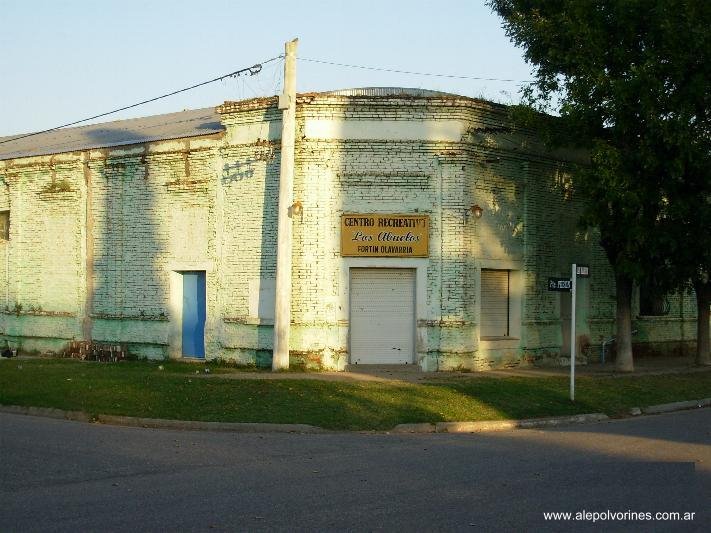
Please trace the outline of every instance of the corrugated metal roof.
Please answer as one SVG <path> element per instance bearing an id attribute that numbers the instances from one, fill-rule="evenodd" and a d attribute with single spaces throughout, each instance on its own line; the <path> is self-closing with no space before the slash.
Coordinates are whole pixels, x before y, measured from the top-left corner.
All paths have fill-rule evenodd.
<path id="1" fill-rule="evenodd" d="M 55 154 L 82 150 L 113 147 L 155 141 L 206 135 L 222 132 L 225 128 L 221 124 L 219 115 L 214 107 L 179 112 L 56 130 L 0 144 L 0 160 Z M 458 96 L 450 93 L 416 88 L 388 87 L 364 87 L 324 92 L 323 94 L 345 96 L 408 96 L 423 97 Z M 0 137 L 1 142 L 19 136 Z"/>
<path id="2" fill-rule="evenodd" d="M 113 147 L 162 140 L 208 135 L 225 131 L 214 107 L 206 108 L 98 124 L 57 130 L 0 144 L 0 160 L 46 155 L 90 149 Z M 1 137 L 1 142 L 17 136 Z"/>
<path id="3" fill-rule="evenodd" d="M 390 87 L 365 87 L 363 88 L 355 88 L 330 91 L 322 93 L 323 94 L 342 96 L 404 96 L 427 97 L 450 96 L 459 96 L 452 93 L 416 88 Z"/>

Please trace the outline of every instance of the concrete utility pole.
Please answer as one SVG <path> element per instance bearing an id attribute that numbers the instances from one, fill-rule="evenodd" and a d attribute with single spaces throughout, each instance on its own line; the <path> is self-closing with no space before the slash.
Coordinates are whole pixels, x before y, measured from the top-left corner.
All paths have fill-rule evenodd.
<path id="1" fill-rule="evenodd" d="M 284 84 L 283 94 L 279 98 L 279 109 L 283 109 L 282 124 L 280 172 L 278 214 L 277 258 L 276 271 L 276 289 L 272 370 L 289 369 L 289 344 L 290 322 L 292 230 L 291 210 L 293 203 L 293 185 L 296 101 L 296 55 L 298 39 L 285 43 Z"/>

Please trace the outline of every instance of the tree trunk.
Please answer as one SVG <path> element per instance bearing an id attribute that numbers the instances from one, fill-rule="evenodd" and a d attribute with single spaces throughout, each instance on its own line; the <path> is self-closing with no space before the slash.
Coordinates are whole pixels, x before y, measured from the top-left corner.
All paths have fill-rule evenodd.
<path id="1" fill-rule="evenodd" d="M 617 371 L 622 372 L 634 372 L 634 367 L 632 347 L 631 309 L 632 289 L 633 285 L 632 281 L 628 276 L 621 274 L 616 274 L 616 298 L 617 302 L 616 313 L 616 321 L 617 329 L 616 338 L 617 352 L 615 366 Z"/>
<path id="2" fill-rule="evenodd" d="M 696 293 L 697 309 L 697 337 L 696 364 L 706 366 L 711 364 L 710 329 L 710 324 L 711 286 L 711 282 L 704 283 L 699 281 L 694 283 L 694 288 Z"/>

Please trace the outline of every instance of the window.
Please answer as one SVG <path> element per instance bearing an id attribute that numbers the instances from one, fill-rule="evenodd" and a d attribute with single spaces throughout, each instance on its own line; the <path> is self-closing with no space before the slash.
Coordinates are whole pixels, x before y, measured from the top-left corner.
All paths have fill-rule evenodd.
<path id="1" fill-rule="evenodd" d="M 663 316 L 669 314 L 670 307 L 667 295 L 652 283 L 648 282 L 644 282 L 640 284 L 639 293 L 639 312 L 640 316 Z"/>
<path id="2" fill-rule="evenodd" d="M 510 294 L 511 276 L 509 270 L 503 270 L 481 269 L 481 300 L 480 337 L 507 337 L 511 336 L 510 311 Z"/>
<path id="3" fill-rule="evenodd" d="M 0 240 L 8 241 L 9 239 L 10 211 L 0 211 Z"/>

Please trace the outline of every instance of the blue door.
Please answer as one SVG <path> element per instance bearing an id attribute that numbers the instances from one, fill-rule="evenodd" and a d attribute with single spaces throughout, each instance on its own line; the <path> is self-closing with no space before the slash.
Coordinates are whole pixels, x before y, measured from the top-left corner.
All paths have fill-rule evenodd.
<path id="1" fill-rule="evenodd" d="M 204 270 L 194 272 L 183 272 L 183 299 L 182 322 L 182 356 L 187 357 L 204 358 L 205 354 L 204 341 L 204 332 L 206 317 L 206 280 Z"/>

